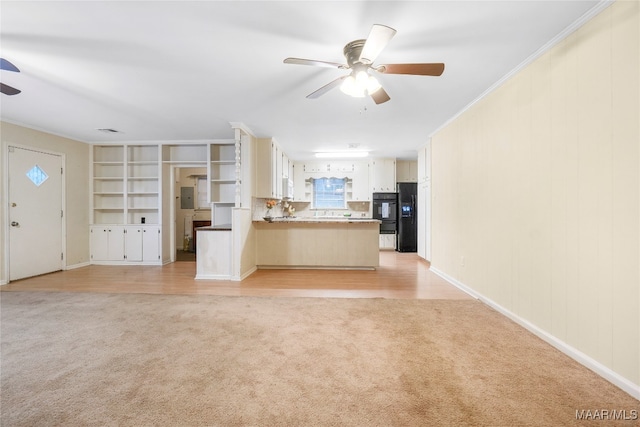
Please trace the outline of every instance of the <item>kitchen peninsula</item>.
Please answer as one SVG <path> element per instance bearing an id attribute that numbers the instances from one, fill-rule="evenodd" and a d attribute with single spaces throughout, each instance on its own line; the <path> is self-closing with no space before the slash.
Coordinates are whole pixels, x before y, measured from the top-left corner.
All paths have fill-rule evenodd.
<path id="1" fill-rule="evenodd" d="M 348 218 L 332 217 L 326 218 L 308 217 L 290 218 L 284 217 L 275 219 L 271 222 L 263 221 L 254 221 L 257 243 L 256 263 L 259 268 L 333 268 L 356 269 L 374 269 L 379 266 L 379 220 L 364 218 Z"/>

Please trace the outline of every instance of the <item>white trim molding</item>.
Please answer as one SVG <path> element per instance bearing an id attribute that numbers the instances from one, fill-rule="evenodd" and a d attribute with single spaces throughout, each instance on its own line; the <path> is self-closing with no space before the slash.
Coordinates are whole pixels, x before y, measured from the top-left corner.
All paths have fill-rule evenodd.
<path id="1" fill-rule="evenodd" d="M 473 297 L 487 305 L 518 324 L 563 353 L 594 372 L 621 389 L 636 399 L 640 400 L 640 386 L 623 377 L 609 368 L 580 351 L 523 318 L 519 316 L 490 299 L 485 297 L 459 281 L 434 267 L 430 267 L 431 271 Z"/>
<path id="2" fill-rule="evenodd" d="M 453 122 L 473 106 L 505 83 L 529 65 L 582 26 L 605 9 L 614 3 L 617 0 L 602 0 L 553 38 L 533 53 L 517 66 L 484 91 L 476 98 L 430 133 L 429 137 L 433 136 Z"/>

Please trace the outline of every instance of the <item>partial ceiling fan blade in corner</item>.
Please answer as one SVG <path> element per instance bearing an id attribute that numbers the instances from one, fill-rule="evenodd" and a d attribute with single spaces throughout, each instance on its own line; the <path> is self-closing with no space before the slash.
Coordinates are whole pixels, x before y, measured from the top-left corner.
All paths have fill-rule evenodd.
<path id="1" fill-rule="evenodd" d="M 443 63 L 419 63 L 415 64 L 389 64 L 381 65 L 375 69 L 385 74 L 399 74 L 418 75 L 439 76 L 443 73 L 445 66 Z"/>
<path id="2" fill-rule="evenodd" d="M 17 67 L 7 60 L 3 58 L 0 58 L 0 70 L 3 70 L 16 72 L 20 72 L 20 71 Z"/>
<path id="3" fill-rule="evenodd" d="M 348 75 L 337 78 L 337 79 L 334 80 L 326 85 L 320 88 L 307 96 L 306 98 L 313 99 L 315 99 L 321 96 L 332 89 L 338 86 L 342 83 L 342 81 L 348 77 Z"/>
<path id="4" fill-rule="evenodd" d="M 344 69 L 348 68 L 346 65 L 338 63 L 324 61 L 304 59 L 300 58 L 286 58 L 283 62 L 287 64 L 292 64 L 313 66 Z"/>
<path id="5" fill-rule="evenodd" d="M 383 88 L 378 89 L 378 90 L 371 94 L 372 99 L 373 99 L 376 104 L 381 104 L 390 100 L 390 96 L 387 93 Z"/>
<path id="6" fill-rule="evenodd" d="M 0 83 L 0 92 L 3 94 L 11 96 L 14 95 L 21 93 L 21 91 L 10 86 Z"/>
<path id="7" fill-rule="evenodd" d="M 366 64 L 370 64 L 374 62 L 377 57 L 386 46 L 396 33 L 396 30 L 387 26 L 378 24 L 374 24 L 365 42 L 360 55 L 360 61 Z"/>

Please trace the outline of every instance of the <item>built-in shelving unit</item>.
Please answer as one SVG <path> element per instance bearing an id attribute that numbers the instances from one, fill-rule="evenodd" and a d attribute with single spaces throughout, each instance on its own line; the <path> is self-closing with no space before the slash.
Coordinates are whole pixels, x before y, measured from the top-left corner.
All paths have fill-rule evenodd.
<path id="1" fill-rule="evenodd" d="M 231 223 L 231 209 L 236 206 L 236 201 L 237 189 L 240 184 L 239 170 L 240 165 L 235 142 L 227 142 L 225 143 L 214 143 L 209 145 L 209 168 L 208 172 L 210 184 L 209 191 L 209 200 L 212 204 L 212 223 L 215 225 Z"/>
<path id="2" fill-rule="evenodd" d="M 125 145 L 93 145 L 91 165 L 92 170 L 91 241 L 91 263 L 130 263 L 157 264 L 161 262 L 160 249 L 160 166 L 158 145 Z"/>
<path id="3" fill-rule="evenodd" d="M 92 164 L 93 174 L 93 197 L 92 201 L 93 213 L 93 224 L 124 224 L 125 200 L 125 169 L 124 146 L 95 146 L 93 152 L 93 160 Z"/>
<path id="4" fill-rule="evenodd" d="M 162 146 L 162 162 L 169 164 L 180 164 L 184 166 L 190 166 L 195 167 L 202 166 L 206 166 L 207 160 L 207 144 L 186 144 L 184 145 L 166 145 Z"/>
<path id="5" fill-rule="evenodd" d="M 167 248 L 171 245 L 169 237 L 172 233 L 170 221 L 173 169 L 200 167 L 207 169 L 207 200 L 211 207 L 211 221 L 213 225 L 231 224 L 233 208 L 242 206 L 241 189 L 242 180 L 241 153 L 242 142 L 240 133 L 236 139 L 184 144 L 162 144 L 130 143 L 93 145 L 91 152 L 90 165 L 92 178 L 91 187 L 92 194 L 90 211 L 91 255 L 92 263 L 103 264 L 137 263 L 142 264 L 157 264 L 169 259 Z"/>
<path id="6" fill-rule="evenodd" d="M 127 151 L 127 224 L 159 224 L 159 150 L 157 145 L 129 145 Z"/>

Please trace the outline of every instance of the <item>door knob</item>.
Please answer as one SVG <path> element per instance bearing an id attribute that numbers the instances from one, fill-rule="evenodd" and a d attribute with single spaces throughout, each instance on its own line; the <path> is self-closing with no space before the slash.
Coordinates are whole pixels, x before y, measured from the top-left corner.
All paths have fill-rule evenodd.
<path id="1" fill-rule="evenodd" d="M 19 227 L 19 223 L 15 221 L 12 221 L 11 224 L 11 226 L 15 227 Z"/>

